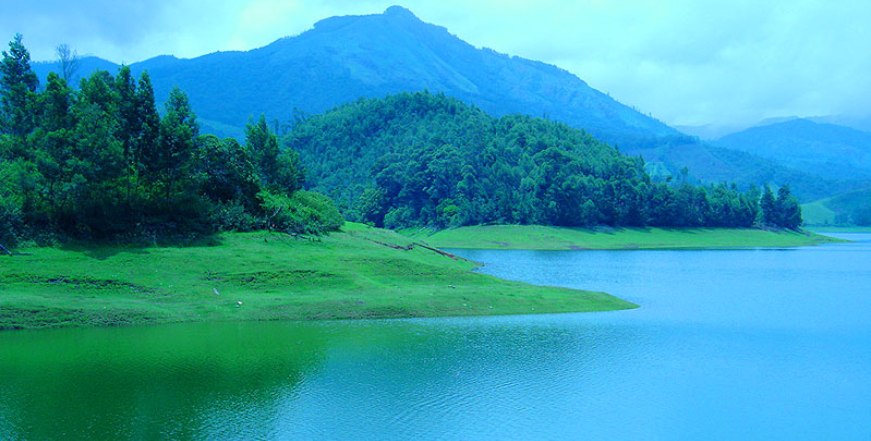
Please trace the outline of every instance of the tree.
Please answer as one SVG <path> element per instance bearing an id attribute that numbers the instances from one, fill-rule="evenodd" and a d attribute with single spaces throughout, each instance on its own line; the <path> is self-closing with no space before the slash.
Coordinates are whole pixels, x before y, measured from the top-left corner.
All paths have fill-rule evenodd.
<path id="1" fill-rule="evenodd" d="M 66 197 L 66 192 L 70 187 L 64 184 L 70 180 L 69 172 L 75 159 L 75 139 L 73 135 L 76 124 L 72 109 L 75 105 L 74 92 L 61 77 L 53 72 L 48 74 L 46 90 L 38 96 L 36 117 L 37 127 L 31 134 L 29 143 L 35 148 L 35 161 L 37 168 L 45 180 L 45 187 L 42 193 L 48 204 L 47 217 L 51 219 L 57 214 L 58 208 Z"/>
<path id="2" fill-rule="evenodd" d="M 292 149 L 286 146 L 279 154 L 277 158 L 276 165 L 275 186 L 287 193 L 292 193 L 303 188 L 305 180 L 305 172 L 298 153 Z"/>
<path id="3" fill-rule="evenodd" d="M 203 175 L 202 192 L 213 201 L 224 203 L 234 201 L 243 205 L 251 210 L 257 206 L 256 195 L 260 191 L 259 182 L 254 166 L 246 149 L 233 138 L 222 140 L 213 135 L 202 135 L 199 140 L 196 161 L 197 172 Z"/>
<path id="4" fill-rule="evenodd" d="M 114 86 L 114 91 L 117 95 L 117 101 L 119 129 L 118 137 L 123 144 L 125 161 L 132 167 L 138 159 L 137 143 L 142 127 L 137 100 L 136 83 L 132 76 L 129 66 L 122 65 L 115 79 Z"/>
<path id="5" fill-rule="evenodd" d="M 192 168 L 192 160 L 196 145 L 195 141 L 199 134 L 196 117 L 191 108 L 186 94 L 176 87 L 170 93 L 166 106 L 166 112 L 160 123 L 158 147 L 150 162 L 145 165 L 150 170 L 151 174 L 159 176 L 164 192 L 164 196 L 168 198 L 181 187 Z"/>
<path id="6" fill-rule="evenodd" d="M 779 213 L 779 227 L 794 230 L 798 229 L 802 223 L 801 208 L 796 198 L 791 193 L 788 185 L 783 185 L 778 191 L 776 206 Z"/>
<path id="7" fill-rule="evenodd" d="M 760 201 L 761 216 L 763 225 L 771 227 L 776 227 L 780 225 L 780 215 L 775 198 L 769 186 L 765 185 L 763 190 L 763 194 Z"/>
<path id="8" fill-rule="evenodd" d="M 762 223 L 766 226 L 776 228 L 792 229 L 793 230 L 797 229 L 802 225 L 801 209 L 797 200 L 791 193 L 788 185 L 784 185 L 779 188 L 776 198 L 770 188 L 766 184 L 760 203 L 762 218 Z"/>
<path id="9" fill-rule="evenodd" d="M 270 131 L 266 121 L 265 116 L 261 114 L 260 118 L 255 122 L 250 122 L 246 127 L 246 146 L 251 156 L 260 176 L 262 183 L 267 186 L 275 184 L 278 173 L 278 157 L 280 152 L 277 137 Z"/>
<path id="10" fill-rule="evenodd" d="M 69 234 L 88 237 L 105 237 L 125 229 L 129 211 L 123 202 L 122 191 L 126 187 L 123 183 L 127 169 L 124 159 L 123 143 L 118 139 L 117 96 L 112 86 L 114 79 L 106 72 L 96 72 L 82 82 L 78 100 L 73 109 L 76 125 L 71 137 L 74 141 L 73 157 L 67 172 L 70 177 L 67 186 L 69 193 L 66 215 L 69 220 L 60 227 Z"/>
<path id="11" fill-rule="evenodd" d="M 73 50 L 66 44 L 62 44 L 56 47 L 56 52 L 61 69 L 62 78 L 68 83 L 71 82 L 79 67 L 79 58 L 77 52 Z"/>
<path id="12" fill-rule="evenodd" d="M 139 175 L 143 176 L 148 184 L 156 182 L 158 169 L 152 166 L 159 160 L 160 152 L 158 142 L 160 127 L 160 118 L 156 106 L 153 88 L 148 72 L 143 72 L 140 76 L 135 95 L 136 119 L 140 125 L 137 136 L 134 149 L 137 153 L 136 164 Z"/>
<path id="13" fill-rule="evenodd" d="M 5 133 L 12 135 L 16 141 L 20 143 L 20 150 L 24 150 L 24 140 L 34 127 L 32 108 L 36 97 L 36 92 L 38 85 L 38 78 L 31 68 L 30 63 L 30 55 L 22 42 L 22 35 L 17 33 L 9 45 L 9 51 L 2 51 L 2 63 L 0 63 L 0 129 Z"/>

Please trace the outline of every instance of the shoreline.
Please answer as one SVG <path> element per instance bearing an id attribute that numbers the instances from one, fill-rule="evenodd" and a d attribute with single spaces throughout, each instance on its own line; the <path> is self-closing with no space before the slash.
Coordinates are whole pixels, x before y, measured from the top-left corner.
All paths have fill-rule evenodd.
<path id="1" fill-rule="evenodd" d="M 592 229 L 530 225 L 491 225 L 463 227 L 438 231 L 427 229 L 408 229 L 400 232 L 411 238 L 425 242 L 434 247 L 453 249 L 490 249 L 547 251 L 570 250 L 715 250 L 765 248 L 784 248 L 808 246 L 839 242 L 843 240 L 807 231 L 776 231 L 752 229 L 695 228 L 691 229 L 637 228 L 604 228 Z"/>
<path id="2" fill-rule="evenodd" d="M 396 233 L 350 223 L 340 232 L 317 238 L 295 238 L 285 234 L 262 232 L 221 234 L 213 244 L 149 247 L 94 245 L 67 247 L 24 248 L 19 255 L 0 257 L 0 330 L 40 329 L 66 327 L 121 326 L 216 321 L 329 320 L 472 316 L 610 311 L 638 308 L 635 304 L 604 293 L 512 282 L 472 271 L 479 264 L 432 250 Z"/>

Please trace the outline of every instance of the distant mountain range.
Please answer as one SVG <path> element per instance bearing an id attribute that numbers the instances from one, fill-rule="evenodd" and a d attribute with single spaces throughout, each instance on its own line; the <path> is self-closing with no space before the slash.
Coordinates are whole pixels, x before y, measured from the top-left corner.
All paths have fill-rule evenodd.
<path id="1" fill-rule="evenodd" d="M 805 119 L 793 119 L 782 122 L 748 129 L 721 138 L 714 143 L 727 148 L 747 152 L 765 158 L 776 160 L 794 169 L 833 180 L 858 179 L 871 181 L 871 133 L 836 125 L 820 123 Z"/>
<path id="2" fill-rule="evenodd" d="M 165 99 L 173 85 L 185 90 L 206 132 L 239 138 L 248 119 L 264 114 L 269 119 L 286 125 L 302 114 L 317 114 L 362 97 L 381 97 L 399 92 L 427 90 L 441 92 L 474 105 L 494 116 L 516 113 L 541 116 L 580 128 L 628 153 L 644 156 L 653 175 L 677 175 L 684 166 L 698 180 L 712 182 L 730 181 L 743 185 L 790 183 L 798 197 L 810 200 L 860 187 L 855 184 L 828 179 L 757 156 L 750 150 L 736 151 L 710 145 L 640 113 L 594 89 L 573 74 L 552 65 L 477 48 L 449 33 L 445 28 L 421 22 L 412 12 L 394 5 L 381 14 L 335 17 L 319 21 L 312 29 L 297 36 L 280 39 L 267 46 L 245 52 L 219 52 L 191 59 L 162 56 L 130 65 L 134 73 L 149 71 L 159 102 Z M 98 69 L 117 71 L 118 65 L 90 56 L 80 61 L 80 77 Z M 34 68 L 41 78 L 59 67 L 56 63 L 34 63 Z"/>
<path id="3" fill-rule="evenodd" d="M 792 116 L 772 118 L 768 118 L 750 125 L 724 124 L 717 124 L 672 126 L 676 129 L 682 132 L 699 138 L 703 140 L 710 141 L 716 140 L 725 136 L 753 128 L 762 127 L 798 119 L 802 119 L 818 123 L 841 126 L 867 132 L 871 132 L 871 115 L 863 116 L 835 115 L 829 115 L 827 116 L 819 116 L 800 118 L 796 116 Z"/>

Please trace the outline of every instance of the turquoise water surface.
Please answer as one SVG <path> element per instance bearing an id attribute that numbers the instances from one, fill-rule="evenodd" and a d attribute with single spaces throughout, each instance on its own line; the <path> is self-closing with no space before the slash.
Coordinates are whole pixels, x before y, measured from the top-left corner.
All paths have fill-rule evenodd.
<path id="1" fill-rule="evenodd" d="M 351 322 L 190 324 L 152 327 L 0 333 L 0 440 L 97 439 L 301 439 L 562 440 L 566 439 L 685 440 L 718 439 L 871 440 L 871 235 L 850 235 L 857 242 L 787 250 L 673 251 L 455 251 L 485 264 L 483 272 L 530 282 L 606 291 L 642 305 L 636 310 L 605 313 Z"/>

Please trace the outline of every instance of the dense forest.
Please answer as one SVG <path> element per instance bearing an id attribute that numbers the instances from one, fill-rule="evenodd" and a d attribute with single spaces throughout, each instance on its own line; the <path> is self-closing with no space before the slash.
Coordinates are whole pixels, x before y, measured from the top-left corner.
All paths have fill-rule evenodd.
<path id="1" fill-rule="evenodd" d="M 515 115 L 493 118 L 477 108 L 440 94 L 423 92 L 399 94 L 382 99 L 361 99 L 322 115 L 299 120 L 285 138 L 286 144 L 299 152 L 311 187 L 335 199 L 346 217 L 392 228 L 426 225 L 437 228 L 494 223 L 576 226 L 751 227 L 799 228 L 801 222 L 800 207 L 786 186 L 779 188 L 776 195 L 767 188 L 741 191 L 734 185 L 693 186 L 683 179 L 656 182 L 645 172 L 643 159 L 624 155 L 582 131 L 544 119 Z"/>
<path id="2" fill-rule="evenodd" d="M 0 68 L 0 244 L 10 245 L 22 239 L 51 240 L 57 238 L 100 240 L 187 237 L 225 230 L 278 229 L 298 233 L 318 233 L 339 227 L 344 221 L 326 196 L 300 190 L 305 179 L 296 152 L 282 148 L 263 117 L 248 124 L 244 146 L 234 139 L 220 139 L 211 135 L 200 135 L 196 117 L 184 92 L 173 89 L 161 117 L 157 110 L 151 82 L 147 72 L 134 79 L 128 67 L 122 66 L 115 76 L 102 70 L 82 79 L 77 90 L 70 87 L 62 76 L 51 73 L 42 88 L 30 66 L 30 56 L 18 34 L 4 51 Z"/>
<path id="3" fill-rule="evenodd" d="M 788 188 L 739 191 L 735 185 L 693 186 L 684 178 L 655 181 L 646 173 L 643 159 L 627 156 L 582 131 L 548 120 L 516 115 L 495 118 L 456 99 L 424 92 L 399 94 L 382 99 L 361 99 L 319 116 L 297 118 L 281 144 L 263 116 L 247 125 L 244 142 L 202 134 L 186 94 L 175 88 L 159 114 L 147 71 L 135 78 L 126 65 L 115 74 L 100 70 L 81 80 L 76 89 L 67 83 L 68 72 L 50 74 L 42 86 L 30 66 L 30 56 L 17 34 L 0 62 L 0 245 L 10 245 L 22 240 L 52 241 L 56 239 L 133 240 L 190 237 L 226 230 L 276 229 L 296 233 L 317 234 L 338 228 L 345 220 L 327 196 L 334 198 L 347 218 L 390 228 L 417 226 L 446 227 L 495 223 L 583 226 L 752 227 L 799 228 L 801 220 L 800 208 Z"/>

